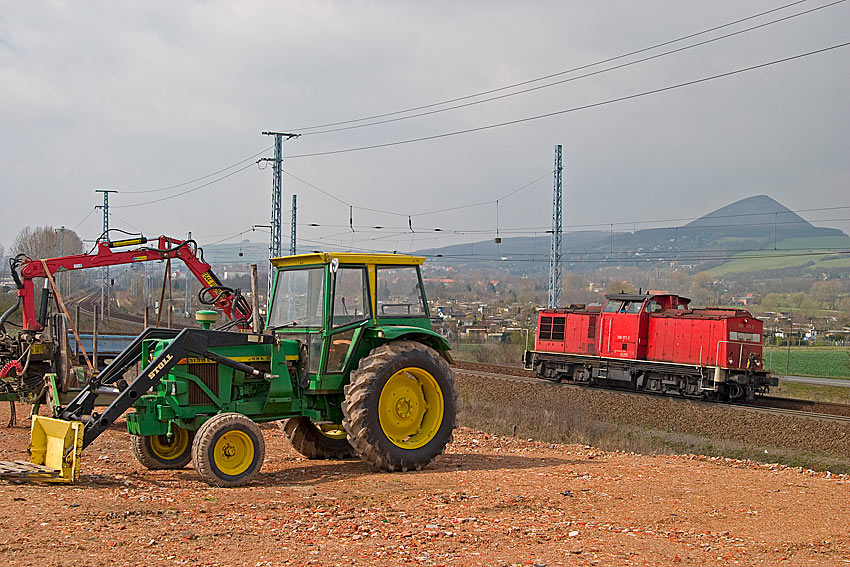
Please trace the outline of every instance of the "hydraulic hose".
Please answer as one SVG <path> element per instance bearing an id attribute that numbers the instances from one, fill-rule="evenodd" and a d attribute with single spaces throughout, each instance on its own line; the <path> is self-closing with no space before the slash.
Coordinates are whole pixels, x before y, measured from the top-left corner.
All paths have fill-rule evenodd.
<path id="1" fill-rule="evenodd" d="M 0 317 L 0 334 L 6 334 L 5 324 L 9 316 L 13 313 L 20 307 L 22 297 L 18 296 L 16 303 L 4 312 Z"/>

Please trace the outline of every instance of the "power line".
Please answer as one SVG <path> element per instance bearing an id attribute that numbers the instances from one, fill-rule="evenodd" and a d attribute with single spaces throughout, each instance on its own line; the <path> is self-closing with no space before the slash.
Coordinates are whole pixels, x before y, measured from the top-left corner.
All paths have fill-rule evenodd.
<path id="1" fill-rule="evenodd" d="M 123 205 L 114 205 L 113 208 L 128 208 L 152 204 L 172 199 L 198 190 L 212 185 L 237 174 L 256 164 L 258 162 L 252 162 L 228 174 L 204 184 L 198 186 L 169 196 L 149 201 L 138 203 Z"/>
<path id="2" fill-rule="evenodd" d="M 492 204 L 505 199 L 534 184 L 549 176 L 552 172 L 551 170 L 541 176 L 505 194 L 497 199 L 476 203 L 420 213 L 405 213 L 378 209 L 354 205 L 307 181 L 285 170 L 284 173 L 344 205 L 357 210 L 373 212 L 404 217 L 415 217 L 480 206 L 488 204 Z"/>
<path id="3" fill-rule="evenodd" d="M 336 126 L 413 112 L 495 93 L 530 84 L 613 61 L 662 47 L 753 19 L 802 3 L 808 0 L 798 0 L 760 13 L 671 40 L 616 56 L 555 73 L 501 87 L 450 99 L 397 111 L 331 123 L 295 128 L 296 131 L 305 131 Z"/>
<path id="4" fill-rule="evenodd" d="M 801 220 L 754 222 L 750 222 L 745 225 L 739 224 L 725 224 L 669 226 L 641 229 L 639 230 L 702 230 L 719 228 L 787 225 L 792 224 L 812 224 L 801 217 Z M 815 209 L 802 209 L 795 211 L 733 214 L 707 217 L 711 219 L 759 216 L 769 216 L 800 212 L 829 210 L 850 209 L 850 205 L 841 207 L 827 207 Z M 605 228 L 613 226 L 633 225 L 650 223 L 671 222 L 675 220 L 699 220 L 704 217 L 693 218 L 649 221 L 627 221 L 612 223 L 603 223 L 576 225 L 565 225 L 564 228 L 577 228 L 598 227 Z M 416 230 L 424 232 L 440 232 L 452 234 L 486 234 L 493 233 L 495 229 L 471 229 L 433 228 L 423 227 Z M 544 227 L 517 227 L 513 228 L 501 228 L 501 232 L 520 234 L 536 234 L 551 233 L 551 229 Z M 353 225 L 358 231 L 383 230 L 403 230 L 402 234 L 411 232 L 408 227 L 400 226 L 385 226 Z M 309 223 L 298 223 L 299 227 L 344 228 L 352 225 Z M 837 218 L 819 219 L 815 222 L 830 222 L 849 221 L 847 216 Z M 572 233 L 589 232 L 579 230 L 568 231 Z M 621 231 L 616 234 L 627 234 L 631 231 Z"/>
<path id="5" fill-rule="evenodd" d="M 109 216 L 119 220 L 124 223 L 131 228 L 135 230 L 140 234 L 145 234 L 143 233 L 147 232 L 133 225 L 132 223 L 110 211 Z"/>
<path id="6" fill-rule="evenodd" d="M 788 20 L 845 2 L 847 0 L 836 0 L 834 2 L 804 11 L 727 34 L 690 45 L 674 49 L 604 69 L 557 81 L 475 101 L 400 117 L 354 125 L 316 131 L 305 134 L 305 136 L 322 134 L 361 128 L 406 120 L 440 113 L 503 99 L 555 86 L 620 69 L 694 48 L 742 34 Z"/>
<path id="7" fill-rule="evenodd" d="M 80 226 L 93 214 L 96 209 L 97 211 L 97 207 L 93 207 L 85 217 L 70 230 L 74 231 Z"/>
<path id="8" fill-rule="evenodd" d="M 529 117 L 467 129 L 428 136 L 378 144 L 320 152 L 292 155 L 288 159 L 315 157 L 390 147 L 438 139 L 493 129 L 594 108 L 673 90 L 759 69 L 848 46 L 850 41 L 820 49 L 760 64 L 677 84 L 607 100 Z"/>
<path id="9" fill-rule="evenodd" d="M 217 171 L 211 173 L 182 183 L 154 189 L 140 190 L 131 191 L 121 190 L 122 194 L 133 194 L 158 192 L 176 188 L 192 184 L 217 175 L 255 158 L 269 151 L 273 147 L 268 147 L 248 157 Z"/>

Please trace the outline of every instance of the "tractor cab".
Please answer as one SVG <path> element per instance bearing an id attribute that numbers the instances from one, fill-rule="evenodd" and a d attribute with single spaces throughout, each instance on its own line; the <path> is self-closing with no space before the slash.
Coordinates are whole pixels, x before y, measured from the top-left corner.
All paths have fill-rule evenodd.
<path id="1" fill-rule="evenodd" d="M 297 339 L 302 345 L 302 359 L 306 359 L 306 372 L 301 378 L 303 387 L 315 391 L 339 389 L 343 384 L 343 378 L 355 369 L 360 358 L 372 348 L 376 340 L 412 332 L 430 337 L 426 342 L 437 338 L 431 330 L 428 306 L 425 298 L 420 270 L 425 258 L 388 254 L 315 253 L 271 259 L 276 272 L 268 313 L 268 328 L 281 339 Z"/>

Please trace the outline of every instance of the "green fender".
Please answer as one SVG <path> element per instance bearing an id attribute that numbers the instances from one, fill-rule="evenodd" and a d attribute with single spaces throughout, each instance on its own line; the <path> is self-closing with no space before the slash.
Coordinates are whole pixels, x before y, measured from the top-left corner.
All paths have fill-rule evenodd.
<path id="1" fill-rule="evenodd" d="M 382 326 L 370 328 L 364 331 L 365 338 L 374 340 L 387 342 L 402 339 L 406 339 L 411 340 L 425 344 L 436 350 L 450 363 L 454 362 L 449 352 L 451 348 L 449 342 L 440 334 L 432 330 L 414 326 L 410 326 L 392 325 L 393 326 Z"/>

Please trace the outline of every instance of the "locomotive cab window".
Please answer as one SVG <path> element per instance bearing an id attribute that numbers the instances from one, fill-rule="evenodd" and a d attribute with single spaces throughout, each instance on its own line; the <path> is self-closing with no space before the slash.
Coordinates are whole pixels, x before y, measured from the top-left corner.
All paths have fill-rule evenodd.
<path id="1" fill-rule="evenodd" d="M 632 302 L 628 302 L 628 305 L 625 311 L 630 314 L 639 314 L 643 305 L 643 301 L 634 301 Z"/>
<path id="2" fill-rule="evenodd" d="M 604 312 L 609 313 L 615 313 L 619 311 L 623 305 L 623 301 L 613 301 L 609 300 L 605 305 Z"/>

